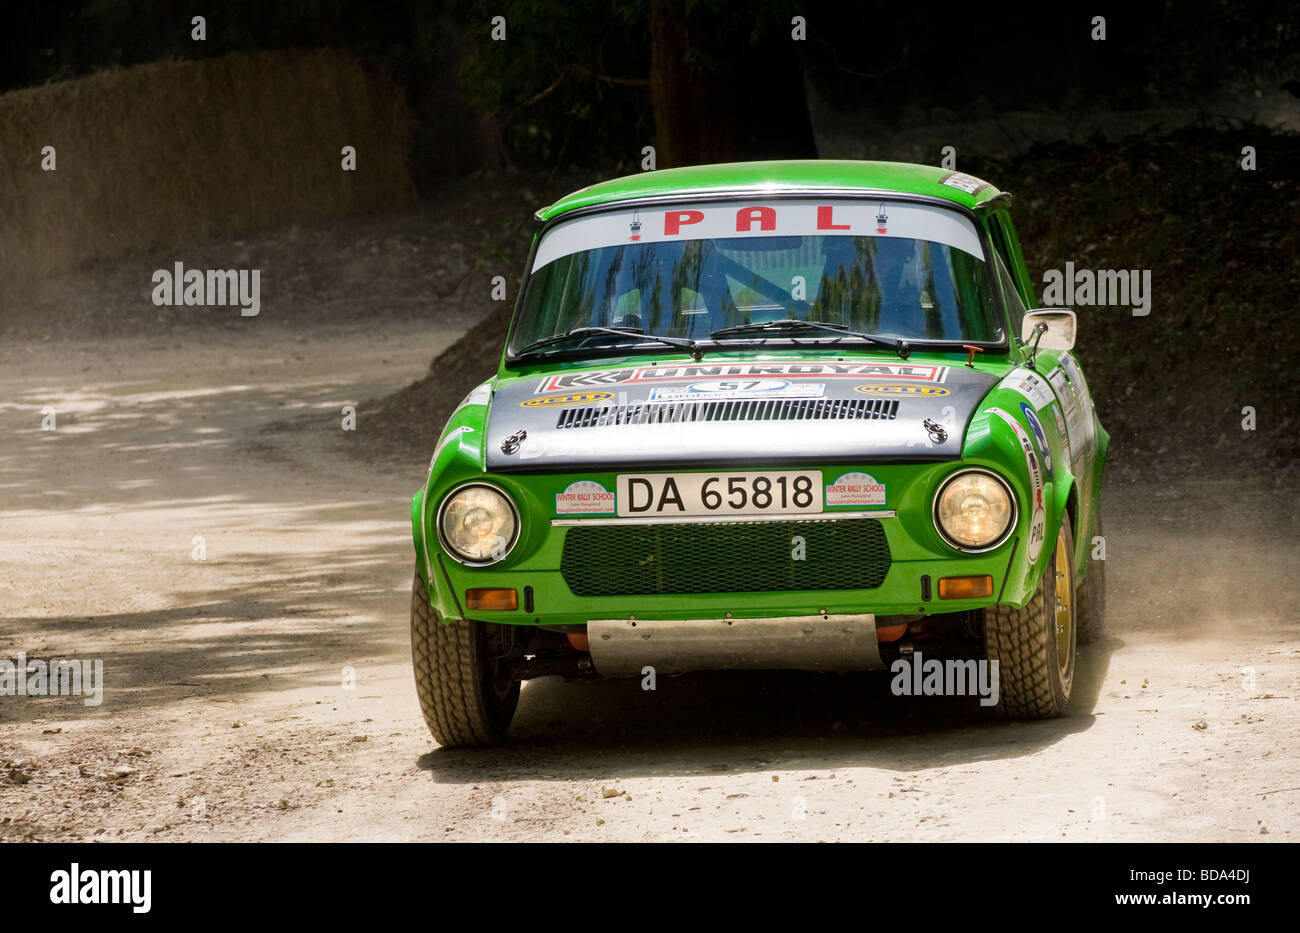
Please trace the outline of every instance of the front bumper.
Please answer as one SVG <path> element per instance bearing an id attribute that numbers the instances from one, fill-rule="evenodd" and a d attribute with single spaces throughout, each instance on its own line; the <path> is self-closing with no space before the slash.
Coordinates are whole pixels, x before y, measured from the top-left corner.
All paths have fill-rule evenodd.
<path id="1" fill-rule="evenodd" d="M 575 575 L 575 547 L 565 547 L 571 534 L 624 524 L 606 519 L 579 520 L 555 514 L 555 495 L 577 479 L 593 479 L 612 489 L 615 475 L 476 474 L 442 480 L 426 504 L 421 494 L 413 503 L 417 550 L 432 602 L 443 618 L 472 618 L 501 624 L 573 626 L 596 620 L 694 620 L 720 618 L 756 619 L 830 615 L 924 615 L 954 613 L 1005 603 L 1021 605 L 1030 591 L 1029 571 L 1020 542 L 1026 529 L 1019 527 L 995 550 L 981 554 L 958 553 L 939 537 L 930 518 L 933 492 L 951 473 L 974 465 L 996 470 L 1022 495 L 1017 478 L 991 463 L 960 461 L 823 467 L 827 484 L 848 470 L 868 471 L 889 488 L 886 504 L 827 511 L 818 515 L 767 516 L 717 535 L 721 548 L 700 547 L 691 559 L 702 568 L 700 589 L 682 589 L 680 579 L 669 592 L 636 592 L 653 588 L 633 580 L 620 590 L 619 577 L 653 577 L 640 563 L 656 556 L 648 537 L 610 536 L 610 573 Z M 470 479 L 496 483 L 516 501 L 525 526 L 518 546 L 503 562 L 486 567 L 464 567 L 442 551 L 432 528 L 437 505 L 448 489 Z M 812 526 L 841 526 L 866 520 L 878 525 L 889 553 L 878 574 L 865 573 L 852 553 L 818 552 L 815 546 L 822 538 L 799 533 Z M 954 576 L 991 576 L 992 596 L 973 599 L 939 599 L 939 579 Z M 515 588 L 519 607 L 513 610 L 467 610 L 466 589 Z M 585 561 L 600 560 L 599 542 L 586 541 L 580 553 Z M 796 535 L 811 545 L 800 563 L 792 559 Z M 774 581 L 783 559 L 788 568 L 787 582 Z M 866 539 L 854 538 L 851 547 L 864 547 Z M 684 528 L 705 522 L 675 522 Z M 623 526 L 644 531 L 648 525 Z"/>

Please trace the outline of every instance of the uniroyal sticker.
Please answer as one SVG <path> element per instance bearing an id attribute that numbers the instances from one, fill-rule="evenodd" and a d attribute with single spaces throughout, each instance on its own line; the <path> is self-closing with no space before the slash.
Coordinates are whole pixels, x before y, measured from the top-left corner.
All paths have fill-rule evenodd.
<path id="1" fill-rule="evenodd" d="M 534 259 L 533 272 L 562 257 L 589 250 L 610 247 L 708 239 L 724 240 L 751 237 L 846 236 L 896 237 L 932 242 L 953 247 L 983 261 L 983 252 L 973 223 L 957 212 L 936 206 L 906 201 L 874 202 L 858 199 L 783 199 L 772 201 L 732 201 L 606 211 L 558 223 L 544 234 Z"/>
<path id="2" fill-rule="evenodd" d="M 615 514 L 615 493 L 606 490 L 599 482 L 585 480 L 572 482 L 562 493 L 556 494 L 556 514 Z"/>
<path id="3" fill-rule="evenodd" d="M 1027 403 L 1020 403 L 1022 411 L 1038 445 L 1038 451 L 1048 480 L 1052 479 L 1053 466 L 1050 451 L 1045 433 L 1041 424 L 1032 407 Z"/>
<path id="4" fill-rule="evenodd" d="M 952 172 L 940 179 L 940 183 L 966 192 L 973 195 L 990 186 L 987 182 L 970 175 L 958 172 Z"/>
<path id="5" fill-rule="evenodd" d="M 898 395 L 918 397 L 935 397 L 946 396 L 950 394 L 950 390 L 941 386 L 918 384 L 909 385 L 905 384 L 889 384 L 866 384 L 855 386 L 853 391 L 869 395 L 885 395 L 894 396 Z"/>
<path id="6" fill-rule="evenodd" d="M 613 397 L 613 392 L 575 392 L 556 396 L 546 396 L 531 398 L 520 403 L 521 407 L 553 407 L 583 404 L 590 404 L 607 400 Z"/>
<path id="7" fill-rule="evenodd" d="M 686 386 L 655 386 L 649 393 L 648 400 L 652 402 L 677 401 L 794 399 L 809 399 L 822 397 L 825 393 L 825 383 L 800 383 L 759 379 L 745 380 L 716 380 L 691 384 Z"/>
<path id="8" fill-rule="evenodd" d="M 825 506 L 839 506 L 886 505 L 886 485 L 878 482 L 870 475 L 860 472 L 850 472 L 841 475 L 832 483 L 825 486 Z"/>
<path id="9" fill-rule="evenodd" d="M 1042 409 L 1046 407 L 1055 399 L 1045 379 L 1031 370 L 1020 368 L 1015 370 L 1006 377 L 1005 385 L 1028 399 L 1035 409 Z"/>
<path id="10" fill-rule="evenodd" d="M 754 380 L 799 377 L 820 379 L 841 378 L 896 380 L 943 383 L 948 375 L 948 367 L 916 364 L 870 363 L 793 363 L 789 364 L 754 363 L 750 364 L 711 364 L 668 365 L 553 374 L 542 380 L 534 391 L 539 394 L 566 390 L 664 382 L 694 382 L 706 380 L 731 379 Z"/>
<path id="11" fill-rule="evenodd" d="M 998 408 L 991 408 L 987 410 L 999 416 L 1011 427 L 1024 453 L 1031 481 L 1032 507 L 1027 553 L 1031 563 L 1036 562 L 1041 553 L 1045 535 L 1045 510 L 1043 497 L 1044 483 L 1042 470 L 1031 439 L 1019 423 L 1007 412 Z"/>

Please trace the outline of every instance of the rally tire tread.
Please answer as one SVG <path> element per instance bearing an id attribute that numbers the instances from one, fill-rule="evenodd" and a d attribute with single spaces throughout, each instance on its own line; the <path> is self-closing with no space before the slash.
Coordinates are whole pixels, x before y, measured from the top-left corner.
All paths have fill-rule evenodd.
<path id="1" fill-rule="evenodd" d="M 1063 683 L 1058 671 L 1053 628 L 1047 617 L 1046 599 L 1055 597 L 1056 560 L 1053 547 L 1053 555 L 1031 600 L 1023 608 L 1001 605 L 985 609 L 984 639 L 986 659 L 999 661 L 999 701 L 995 709 L 999 717 L 1007 719 L 1040 719 L 1058 717 L 1067 705 L 1071 683 Z"/>
<path id="2" fill-rule="evenodd" d="M 443 747 L 472 746 L 494 744 L 502 738 L 514 710 L 514 701 L 495 709 L 487 682 L 488 670 L 482 659 L 480 623 L 468 620 L 444 623 L 430 604 L 423 582 L 417 572 L 413 584 L 411 610 L 412 653 L 418 698 L 425 721 L 435 740 Z"/>

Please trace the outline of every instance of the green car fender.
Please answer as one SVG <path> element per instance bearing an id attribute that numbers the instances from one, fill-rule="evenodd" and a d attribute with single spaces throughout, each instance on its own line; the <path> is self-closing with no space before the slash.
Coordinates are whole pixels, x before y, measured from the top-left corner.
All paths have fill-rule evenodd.
<path id="1" fill-rule="evenodd" d="M 1033 597 L 1051 556 L 1051 544 L 1056 538 L 1075 483 L 1060 436 L 1052 417 L 1039 417 L 1037 431 L 1022 408 L 1023 396 L 1000 385 L 990 392 L 970 422 L 963 451 L 963 462 L 990 469 L 1011 484 L 1017 500 L 1017 517 L 1005 579 L 997 602 L 1022 608 Z M 1048 443 L 1046 458 L 1040 437 Z"/>
<path id="2" fill-rule="evenodd" d="M 440 575 L 446 584 L 445 575 L 437 564 L 437 551 L 428 544 L 437 534 L 433 524 L 435 517 L 431 512 L 445 490 L 448 475 L 467 479 L 466 473 L 481 472 L 485 420 L 494 379 L 489 379 L 474 389 L 453 412 L 447 422 L 431 457 L 425 483 L 411 500 L 412 535 L 417 557 L 417 568 L 432 602 L 444 619 L 457 617 L 448 611 L 451 607 L 439 604 L 434 576 Z"/>
<path id="3" fill-rule="evenodd" d="M 412 536 L 417 558 L 417 572 L 427 589 L 429 585 L 428 556 L 424 546 L 423 505 L 426 488 L 422 488 L 412 497 L 410 509 L 412 528 Z"/>

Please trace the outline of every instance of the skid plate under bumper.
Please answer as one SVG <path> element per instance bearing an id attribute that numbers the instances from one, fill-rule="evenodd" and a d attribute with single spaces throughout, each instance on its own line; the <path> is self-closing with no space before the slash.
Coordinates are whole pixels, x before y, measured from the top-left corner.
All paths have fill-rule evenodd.
<path id="1" fill-rule="evenodd" d="M 596 672 L 606 676 L 640 676 L 647 665 L 662 673 L 728 669 L 854 671 L 882 669 L 874 614 L 828 614 L 822 615 L 751 619 L 729 618 L 678 620 L 609 619 L 588 621 L 588 645 Z"/>

